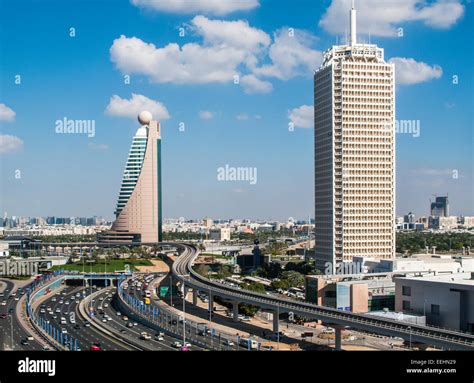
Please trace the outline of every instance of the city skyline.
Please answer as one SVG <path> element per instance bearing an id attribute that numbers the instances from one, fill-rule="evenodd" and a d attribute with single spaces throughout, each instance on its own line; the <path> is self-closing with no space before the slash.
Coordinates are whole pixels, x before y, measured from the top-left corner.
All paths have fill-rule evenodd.
<path id="1" fill-rule="evenodd" d="M 311 114 L 307 110 L 312 104 L 312 71 L 320 67 L 323 49 L 345 39 L 345 29 L 334 29 L 336 25 L 346 25 L 349 1 L 332 1 L 328 6 L 300 0 L 295 7 L 271 6 L 268 1 L 256 1 L 257 6 L 247 9 L 216 13 L 208 9 L 163 11 L 137 7 L 127 1 L 117 3 L 115 20 L 104 17 L 111 6 L 104 2 L 95 3 L 93 11 L 88 5 L 74 3 L 66 7 L 60 2 L 45 2 L 45 9 L 54 9 L 54 23 L 46 11 L 40 27 L 31 10 L 38 6 L 34 2 L 8 3 L 0 16 L 4 27 L 1 42 L 7 60 L 3 63 L 1 109 L 2 210 L 19 215 L 101 215 L 111 220 L 115 202 L 110 196 L 117 194 L 131 134 L 135 128 L 136 109 L 150 107 L 160 119 L 166 144 L 163 148 L 163 215 L 169 217 L 242 217 L 256 219 L 285 219 L 290 216 L 304 218 L 313 214 L 313 159 Z M 397 74 L 397 119 L 414 123 L 407 126 L 412 132 L 397 134 L 397 216 L 411 211 L 418 216 L 429 215 L 429 200 L 434 194 L 449 195 L 452 215 L 473 215 L 472 144 L 472 79 L 469 75 L 469 63 L 453 59 L 452 51 L 461 51 L 472 20 L 472 6 L 456 0 L 444 9 L 439 1 L 423 7 L 425 12 L 438 15 L 430 21 L 414 6 L 406 10 L 410 16 L 388 16 L 383 20 L 372 20 L 368 8 L 381 9 L 377 2 L 359 1 L 360 38 L 384 47 L 387 60 L 395 63 Z M 186 56 L 186 49 L 222 54 L 208 57 L 211 77 L 193 70 L 189 79 L 178 71 L 172 76 L 173 63 L 168 60 L 177 43 L 180 61 L 189 71 L 193 64 Z M 217 181 L 217 169 L 227 165 L 258 168 L 258 183 Z M 160 73 L 124 58 L 123 49 L 134 49 L 137 57 L 149 53 L 165 69 Z M 60 135 L 70 120 L 92 121 L 82 133 Z M 26 15 L 21 29 L 8 15 L 16 11 Z M 418 49 L 419 40 L 436 40 L 437 49 Z M 35 66 L 25 66 L 25 52 L 35 57 Z M 249 36 L 245 44 L 233 38 L 243 31 Z M 94 31 L 104 19 L 107 26 L 99 37 Z M 234 85 L 233 72 L 240 74 L 240 85 Z M 222 58 L 231 66 L 218 69 Z M 41 44 L 28 43 L 34 34 Z M 290 52 L 291 60 L 286 60 L 281 50 Z M 190 178 L 193 184 L 192 192 L 185 187 Z M 22 40 L 20 45 L 13 44 L 15 35 Z M 125 82 L 125 75 L 130 75 L 130 85 Z M 186 35 L 180 38 L 181 27 Z"/>

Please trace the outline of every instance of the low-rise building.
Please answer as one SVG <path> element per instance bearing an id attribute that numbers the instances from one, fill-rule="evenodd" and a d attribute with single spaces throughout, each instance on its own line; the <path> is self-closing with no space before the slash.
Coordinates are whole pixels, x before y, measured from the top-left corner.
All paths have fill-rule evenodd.
<path id="1" fill-rule="evenodd" d="M 459 331 L 465 331 L 474 333 L 474 274 L 469 272 L 455 274 L 403 277 L 395 278 L 395 310 L 401 312 L 426 316 L 426 322 L 428 325 L 439 326 Z"/>
<path id="2" fill-rule="evenodd" d="M 316 275 L 311 275 L 305 277 L 305 299 L 310 302 L 320 305 L 358 313 L 362 313 L 386 309 L 393 310 L 395 306 L 395 284 L 390 278 L 355 280 L 348 280 L 344 277 L 331 277 Z"/>

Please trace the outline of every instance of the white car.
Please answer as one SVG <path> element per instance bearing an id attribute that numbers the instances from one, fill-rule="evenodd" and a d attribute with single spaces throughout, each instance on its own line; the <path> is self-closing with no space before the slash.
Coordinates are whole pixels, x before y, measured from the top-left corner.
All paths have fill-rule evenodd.
<path id="1" fill-rule="evenodd" d="M 61 331 L 61 333 L 66 334 L 67 334 L 67 329 L 66 328 L 62 328 Z"/>
<path id="2" fill-rule="evenodd" d="M 121 312 L 117 312 L 116 314 L 117 316 L 121 316 Z"/>
<path id="3" fill-rule="evenodd" d="M 108 303 L 106 303 L 102 306 L 106 308 L 109 306 Z"/>
<path id="4" fill-rule="evenodd" d="M 175 348 L 180 348 L 182 347 L 182 343 L 178 341 L 174 341 L 176 342 L 173 342 L 172 346 Z"/>

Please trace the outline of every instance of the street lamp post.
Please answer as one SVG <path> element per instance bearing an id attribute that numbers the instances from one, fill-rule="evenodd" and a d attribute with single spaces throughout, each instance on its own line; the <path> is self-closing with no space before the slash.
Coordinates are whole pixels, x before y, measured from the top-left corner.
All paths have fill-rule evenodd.
<path id="1" fill-rule="evenodd" d="M 186 293 L 185 285 L 183 281 L 183 283 L 183 322 L 183 347 L 185 347 L 186 341 L 186 326 L 185 311 Z"/>
<path id="2" fill-rule="evenodd" d="M 172 277 L 170 273 L 170 303 L 172 308 L 173 306 L 173 297 L 172 282 Z"/>
<path id="3" fill-rule="evenodd" d="M 411 326 L 408 327 L 409 333 L 409 347 L 411 351 L 412 348 L 412 333 L 411 329 L 412 330 Z"/>
<path id="4" fill-rule="evenodd" d="M 13 352 L 14 349 L 13 332 L 13 316 L 14 315 L 10 314 L 10 318 L 11 330 L 11 348 Z"/>

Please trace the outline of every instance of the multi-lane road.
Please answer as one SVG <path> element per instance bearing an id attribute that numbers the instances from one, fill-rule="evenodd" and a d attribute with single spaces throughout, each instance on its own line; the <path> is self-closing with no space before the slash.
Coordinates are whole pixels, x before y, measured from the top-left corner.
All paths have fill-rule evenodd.
<path id="1" fill-rule="evenodd" d="M 28 339 L 31 335 L 29 331 L 24 328 L 17 316 L 17 307 L 21 296 L 18 291 L 18 287 L 13 281 L 1 279 L 2 286 L 0 289 L 0 350 L 43 350 L 43 346 L 37 341 L 33 339 Z M 26 285 L 22 287 L 24 289 L 28 286 Z M 3 304 L 4 300 L 7 304 Z"/>
<path id="2" fill-rule="evenodd" d="M 57 328 L 66 331 L 68 336 L 71 336 L 79 341 L 79 350 L 89 350 L 92 345 L 97 344 L 104 350 L 128 350 L 123 345 L 106 336 L 82 319 L 78 312 L 78 306 L 81 299 L 90 294 L 90 290 L 83 287 L 71 286 L 67 286 L 61 290 L 52 294 L 36 308 L 36 315 L 42 316 Z M 66 324 L 61 324 L 61 317 L 66 318 Z M 71 323 L 71 316 L 73 316 L 75 323 Z M 79 293 L 79 297 L 75 296 Z"/>

